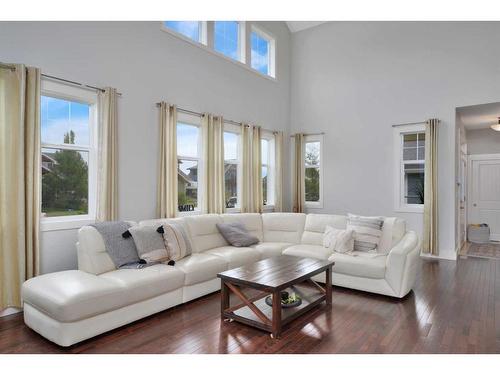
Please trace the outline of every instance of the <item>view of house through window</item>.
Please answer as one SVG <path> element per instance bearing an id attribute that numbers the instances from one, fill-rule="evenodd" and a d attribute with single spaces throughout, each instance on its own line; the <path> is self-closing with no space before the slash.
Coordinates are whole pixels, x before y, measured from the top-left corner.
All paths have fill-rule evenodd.
<path id="1" fill-rule="evenodd" d="M 200 130 L 198 126 L 178 122 L 177 127 L 177 144 L 178 166 L 178 211 L 195 211 L 198 207 L 198 172 L 199 164 L 199 136 Z"/>
<path id="2" fill-rule="evenodd" d="M 319 141 L 306 142 L 305 147 L 305 202 L 318 202 L 320 199 L 320 149 L 321 145 Z"/>
<path id="3" fill-rule="evenodd" d="M 89 162 L 90 140 L 90 104 L 56 98 L 49 96 L 41 96 L 41 148 L 42 200 L 42 217 L 50 217 L 89 214 Z"/>
<path id="4" fill-rule="evenodd" d="M 224 134 L 224 153 L 225 187 L 225 198 L 226 208 L 234 208 L 239 207 L 238 196 L 238 166 L 239 162 L 238 159 L 239 152 L 238 148 L 239 134 L 225 131 Z"/>
<path id="5" fill-rule="evenodd" d="M 424 204 L 424 183 L 425 151 L 425 132 L 417 132 L 419 133 L 402 134 L 402 180 L 403 194 L 402 198 L 403 204 Z"/>

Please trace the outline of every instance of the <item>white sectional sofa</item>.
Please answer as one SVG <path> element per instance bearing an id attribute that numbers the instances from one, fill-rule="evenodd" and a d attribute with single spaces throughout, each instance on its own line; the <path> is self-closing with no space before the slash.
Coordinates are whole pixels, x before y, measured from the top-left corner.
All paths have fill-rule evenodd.
<path id="1" fill-rule="evenodd" d="M 400 298 L 405 296 L 413 287 L 419 262 L 420 245 L 416 233 L 405 230 L 405 222 L 401 219 L 387 218 L 384 223 L 381 246 L 387 246 L 388 253 L 375 256 L 365 253 L 350 255 L 331 253 L 321 245 L 326 224 L 338 228 L 346 228 L 346 216 L 332 215 L 281 213 L 261 214 L 243 214 L 203 215 L 172 219 L 141 221 L 139 225 L 159 225 L 164 221 L 176 220 L 184 225 L 191 241 L 193 254 L 170 266 L 161 264 L 142 269 L 116 269 L 106 251 L 103 240 L 95 228 L 87 226 L 80 229 L 77 244 L 79 269 L 41 275 L 25 282 L 22 291 L 24 303 L 24 319 L 26 324 L 41 335 L 61 346 L 68 346 L 158 312 L 216 291 L 220 289 L 219 272 L 282 254 L 334 260 L 331 284 Z M 230 246 L 219 233 L 216 223 L 240 221 L 260 240 L 259 244 L 248 247 L 238 248 Z"/>

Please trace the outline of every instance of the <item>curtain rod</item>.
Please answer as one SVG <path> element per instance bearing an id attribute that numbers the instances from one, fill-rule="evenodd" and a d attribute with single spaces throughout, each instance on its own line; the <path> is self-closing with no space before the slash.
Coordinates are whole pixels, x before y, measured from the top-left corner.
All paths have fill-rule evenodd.
<path id="1" fill-rule="evenodd" d="M 69 80 L 54 76 L 42 73 L 41 76 L 54 80 L 56 80 L 85 88 L 86 88 L 103 92 L 106 91 L 102 88 L 90 85 L 80 83 L 75 81 Z M 16 70 L 16 66 L 12 64 L 8 64 L 0 62 L 0 68 L 8 69 L 12 71 Z M 122 94 L 118 92 L 117 93 L 118 96 L 122 96 Z"/>
<path id="2" fill-rule="evenodd" d="M 310 136 L 321 135 L 325 135 L 324 131 L 319 133 L 302 133 L 305 136 Z M 299 133 L 294 134 L 291 134 L 290 137 L 294 137 L 296 134 L 301 134 Z"/>
<path id="3" fill-rule="evenodd" d="M 412 125 L 425 124 L 428 122 L 426 121 L 420 121 L 418 122 L 403 123 L 397 124 L 393 124 L 392 127 L 397 127 L 401 126 Z"/>
<path id="4" fill-rule="evenodd" d="M 203 113 L 198 112 L 183 108 L 176 106 L 178 112 L 189 114 L 194 116 L 201 117 L 203 116 Z M 225 119 L 223 116 L 223 122 L 226 123 L 238 126 L 242 126 L 242 123 L 233 120 Z M 156 107 L 160 107 L 161 103 L 157 102 L 159 103 L 156 103 Z M 274 135 L 278 133 L 275 131 L 271 131 Z M 266 130 L 268 129 L 263 129 Z"/>
<path id="5" fill-rule="evenodd" d="M 65 79 L 58 77 L 46 74 L 41 74 L 43 77 L 67 83 L 85 88 L 86 88 L 98 91 L 105 92 L 105 89 L 98 87 L 81 83 L 79 82 L 74 81 Z M 118 96 L 122 96 L 122 93 L 118 92 L 117 93 Z"/>

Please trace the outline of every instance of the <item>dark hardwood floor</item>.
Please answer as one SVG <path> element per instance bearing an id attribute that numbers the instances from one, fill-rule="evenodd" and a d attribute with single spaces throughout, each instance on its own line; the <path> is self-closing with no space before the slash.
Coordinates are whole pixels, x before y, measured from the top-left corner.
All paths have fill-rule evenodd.
<path id="1" fill-rule="evenodd" d="M 220 302 L 218 293 L 213 294 L 149 317 L 68 348 L 61 348 L 42 338 L 23 324 L 22 313 L 0 318 L 0 353 L 500 353 L 500 260 L 469 258 L 457 262 L 424 260 L 418 276 L 418 282 L 415 290 L 402 300 L 334 287 L 332 309 L 324 306 L 298 319 L 285 328 L 280 340 L 272 340 L 267 333 L 235 322 L 229 323 L 220 321 Z"/>

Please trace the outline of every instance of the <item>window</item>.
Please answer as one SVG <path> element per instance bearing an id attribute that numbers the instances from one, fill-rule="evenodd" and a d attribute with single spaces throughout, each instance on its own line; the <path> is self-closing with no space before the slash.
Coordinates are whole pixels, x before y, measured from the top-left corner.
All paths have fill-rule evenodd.
<path id="1" fill-rule="evenodd" d="M 252 26 L 251 39 L 251 59 L 250 66 L 254 69 L 265 75 L 275 77 L 274 68 L 274 40 L 261 31 Z"/>
<path id="2" fill-rule="evenodd" d="M 224 157 L 225 179 L 225 196 L 226 208 L 231 209 L 240 208 L 240 203 L 238 198 L 239 194 L 239 175 L 240 171 L 239 162 L 240 158 L 239 147 L 239 134 L 232 131 L 224 131 Z"/>
<path id="3" fill-rule="evenodd" d="M 268 77 L 275 78 L 276 74 L 275 62 L 276 58 L 276 42 L 275 38 L 254 24 L 242 21 L 162 21 L 161 25 L 161 29 L 210 52 L 228 57 L 227 61 L 232 61 L 249 70 Z"/>
<path id="4" fill-rule="evenodd" d="M 95 181 L 95 153 L 96 149 L 94 135 L 97 97 L 95 93 L 82 89 L 47 81 L 42 81 L 41 110 L 41 165 L 42 187 L 41 214 L 43 221 L 48 222 L 88 219 L 93 220 L 95 216 L 95 198 L 96 194 Z"/>
<path id="5" fill-rule="evenodd" d="M 313 135 L 305 137 L 305 152 L 304 156 L 305 166 L 305 198 L 306 206 L 311 207 L 321 207 L 322 201 L 322 163 L 321 159 L 322 149 L 322 140 L 321 136 Z"/>
<path id="6" fill-rule="evenodd" d="M 245 38 L 241 37 L 243 33 L 240 27 L 240 23 L 236 21 L 214 21 L 214 47 L 215 51 L 219 52 L 235 60 L 240 61 L 244 60 L 242 57 L 242 45 L 241 40 Z"/>
<path id="7" fill-rule="evenodd" d="M 270 207 L 274 206 L 274 178 L 275 174 L 274 169 L 275 169 L 274 152 L 274 138 L 271 132 L 264 131 L 262 135 L 261 142 L 262 183 L 263 201 L 263 205 L 266 207 Z"/>
<path id="8" fill-rule="evenodd" d="M 198 209 L 198 184 L 200 173 L 199 169 L 200 165 L 200 129 L 198 125 L 179 121 L 177 124 L 177 144 L 178 166 L 178 212 L 193 211 Z"/>
<path id="9" fill-rule="evenodd" d="M 199 43 L 206 44 L 206 23 L 199 21 L 164 21 L 163 24 L 164 29 L 173 31 L 184 36 L 189 39 Z"/>
<path id="10" fill-rule="evenodd" d="M 396 210 L 414 212 L 423 212 L 424 190 L 425 146 L 425 126 L 406 126 L 395 128 L 396 171 L 397 183 L 396 206 Z"/>

